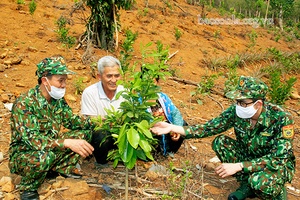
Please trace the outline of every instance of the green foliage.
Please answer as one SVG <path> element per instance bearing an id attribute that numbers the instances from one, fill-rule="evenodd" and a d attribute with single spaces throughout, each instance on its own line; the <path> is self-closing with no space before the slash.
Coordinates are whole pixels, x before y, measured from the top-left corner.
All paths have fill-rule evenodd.
<path id="1" fill-rule="evenodd" d="M 228 92 L 234 90 L 236 86 L 238 83 L 239 77 L 237 73 L 237 67 L 238 66 L 234 65 L 230 67 L 229 68 L 229 72 L 227 74 L 227 78 L 225 82 L 224 95 Z"/>
<path id="2" fill-rule="evenodd" d="M 153 146 L 157 144 L 150 131 L 151 125 L 162 119 L 160 118 L 154 118 L 150 113 L 146 111 L 149 106 L 154 105 L 156 100 L 158 97 L 157 93 L 160 92 L 160 88 L 155 84 L 154 79 L 158 77 L 162 78 L 169 73 L 165 72 L 167 66 L 164 64 L 167 58 L 168 50 L 163 48 L 163 45 L 159 42 L 157 42 L 156 50 L 149 50 L 152 44 L 153 43 L 148 43 L 142 50 L 142 59 L 140 65 L 142 71 L 137 71 L 135 66 L 129 68 L 127 72 L 128 78 L 121 80 L 117 83 L 124 86 L 125 90 L 117 94 L 117 98 L 121 96 L 126 100 L 120 104 L 120 111 L 110 110 L 112 111 L 107 110 L 107 115 L 104 121 L 100 117 L 96 121 L 98 129 L 100 128 L 113 134 L 110 135 L 115 139 L 115 143 L 118 147 L 118 149 L 109 152 L 108 158 L 114 160 L 114 168 L 120 161 L 125 164 L 126 168 L 131 169 L 134 167 L 137 159 L 148 160 L 153 160 L 151 153 Z"/>
<path id="3" fill-rule="evenodd" d="M 282 73 L 299 73 L 300 71 L 300 54 L 299 52 L 293 53 L 286 53 L 282 52 L 275 48 L 268 48 L 269 52 L 274 60 L 277 62 L 277 67 L 269 69 L 268 70 L 268 71 L 272 71 L 276 70 L 281 72 Z"/>
<path id="4" fill-rule="evenodd" d="M 143 10 L 139 10 L 137 15 L 139 16 L 143 16 L 144 17 L 148 14 L 149 10 L 149 8 L 144 8 Z"/>
<path id="5" fill-rule="evenodd" d="M 256 44 L 256 40 L 258 37 L 258 36 L 255 30 L 251 30 L 253 31 L 249 34 L 248 35 L 250 39 L 251 43 L 250 43 L 249 47 L 254 47 Z"/>
<path id="6" fill-rule="evenodd" d="M 170 174 L 168 180 L 167 184 L 169 185 L 169 189 L 172 193 L 172 196 L 166 194 L 162 196 L 162 199 L 182 199 L 185 195 L 186 189 L 187 187 L 190 183 L 191 178 L 193 177 L 192 166 L 189 162 L 190 161 L 186 161 L 182 164 L 184 165 L 182 170 L 180 173 L 176 172 L 176 170 L 172 162 L 170 162 L 169 171 Z"/>
<path id="7" fill-rule="evenodd" d="M 193 97 L 197 97 L 196 98 L 198 104 L 202 104 L 202 101 L 198 98 L 198 95 L 205 95 L 210 94 L 210 90 L 214 87 L 214 82 L 218 77 L 220 75 L 214 74 L 210 76 L 203 76 L 201 77 L 201 81 L 197 84 L 197 88 L 189 94 Z"/>
<path id="8" fill-rule="evenodd" d="M 181 31 L 176 27 L 174 28 L 175 30 L 175 36 L 176 40 L 179 40 L 182 35 Z"/>
<path id="9" fill-rule="evenodd" d="M 84 90 L 85 86 L 83 82 L 84 78 L 82 77 L 77 78 L 74 82 L 75 92 L 76 95 L 81 94 L 82 94 L 83 90 Z"/>
<path id="10" fill-rule="evenodd" d="M 97 46 L 103 49 L 112 50 L 114 42 L 114 34 L 120 25 L 119 22 L 119 18 L 120 16 L 118 10 L 121 9 L 126 9 L 126 10 L 131 8 L 135 1 L 136 0 L 121 0 L 117 1 L 113 0 L 103 1 L 85 0 L 86 5 L 90 8 L 91 14 L 86 25 L 87 33 L 89 39 L 93 41 Z"/>
<path id="11" fill-rule="evenodd" d="M 17 4 L 20 5 L 26 4 L 25 3 L 25 1 L 23 0 L 17 0 Z"/>
<path id="12" fill-rule="evenodd" d="M 58 28 L 55 32 L 59 35 L 58 36 L 59 41 L 63 43 L 63 45 L 69 48 L 73 47 L 76 41 L 76 38 L 71 36 L 69 36 L 69 28 L 67 28 L 68 19 L 62 16 L 56 21 L 56 24 Z"/>
<path id="13" fill-rule="evenodd" d="M 136 39 L 137 39 L 138 33 L 134 33 L 130 30 L 126 30 L 125 35 L 126 37 L 124 41 L 121 45 L 122 50 L 120 52 L 120 60 L 123 72 L 126 73 L 128 70 L 130 64 L 129 62 L 132 58 L 132 53 L 134 52 L 133 45 Z"/>
<path id="14" fill-rule="evenodd" d="M 32 0 L 29 4 L 29 11 L 31 15 L 33 15 L 36 9 L 37 5 L 35 1 L 36 0 Z"/>
<path id="15" fill-rule="evenodd" d="M 214 32 L 214 36 L 215 40 L 220 38 L 220 34 L 221 36 L 220 31 L 221 30 L 217 30 Z"/>
<path id="16" fill-rule="evenodd" d="M 285 81 L 286 80 L 281 81 L 281 72 L 279 71 L 274 71 L 270 73 L 270 89 L 269 94 L 271 99 L 270 101 L 276 104 L 283 105 L 285 101 L 289 98 L 292 90 L 292 88 L 295 83 L 297 79 L 294 77 L 292 77 Z"/>

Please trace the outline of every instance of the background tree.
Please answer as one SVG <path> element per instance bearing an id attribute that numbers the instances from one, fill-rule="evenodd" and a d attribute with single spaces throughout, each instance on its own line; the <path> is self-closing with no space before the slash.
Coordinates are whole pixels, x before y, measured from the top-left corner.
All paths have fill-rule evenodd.
<path id="1" fill-rule="evenodd" d="M 90 8 L 91 14 L 88 20 L 86 32 L 88 38 L 88 42 L 90 42 L 102 49 L 111 50 L 113 49 L 115 44 L 114 41 L 114 33 L 116 33 L 116 42 L 118 35 L 117 33 L 119 25 L 119 9 L 130 9 L 135 1 L 133 0 L 85 0 L 86 5 Z"/>
<path id="2" fill-rule="evenodd" d="M 294 8 L 294 0 L 270 0 L 271 9 L 273 14 L 274 14 L 274 17 L 278 18 L 278 24 L 281 30 L 283 30 L 283 18 L 285 17 L 289 17 L 291 14 Z"/>

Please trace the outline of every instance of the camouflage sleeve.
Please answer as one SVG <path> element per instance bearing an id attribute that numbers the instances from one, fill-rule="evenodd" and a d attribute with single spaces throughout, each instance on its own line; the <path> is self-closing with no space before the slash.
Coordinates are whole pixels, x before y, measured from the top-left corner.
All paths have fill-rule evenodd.
<path id="1" fill-rule="evenodd" d="M 261 171 L 266 168 L 272 170 L 280 170 L 285 166 L 290 169 L 294 170 L 295 158 L 293 153 L 292 140 L 294 136 L 293 121 L 289 116 L 279 118 L 277 122 L 272 126 L 275 126 L 274 133 L 275 137 L 270 141 L 272 148 L 269 152 L 271 152 L 259 158 L 254 159 L 250 161 L 242 162 L 244 167 L 243 172 L 250 172 Z"/>
<path id="2" fill-rule="evenodd" d="M 40 130 L 42 129 L 40 121 L 37 115 L 32 113 L 34 112 L 32 110 L 25 101 L 21 102 L 16 102 L 12 108 L 11 117 L 12 143 L 21 143 L 25 146 L 19 146 L 20 150 L 27 149 L 29 148 L 35 150 L 39 150 L 58 147 L 63 149 L 63 140 L 59 139 L 54 139 L 48 136 L 46 132 L 42 133 Z"/>
<path id="3" fill-rule="evenodd" d="M 186 138 L 201 138 L 210 136 L 218 134 L 223 132 L 233 127 L 233 125 L 235 117 L 235 108 L 233 105 L 224 111 L 217 117 L 209 121 L 204 124 L 201 124 L 192 126 L 188 126 L 184 127 L 186 136 Z"/>
<path id="4" fill-rule="evenodd" d="M 91 118 L 73 114 L 72 108 L 64 101 L 63 100 L 61 107 L 63 110 L 62 114 L 63 126 L 71 130 L 92 130 L 95 126 L 95 124 L 93 124 Z"/>

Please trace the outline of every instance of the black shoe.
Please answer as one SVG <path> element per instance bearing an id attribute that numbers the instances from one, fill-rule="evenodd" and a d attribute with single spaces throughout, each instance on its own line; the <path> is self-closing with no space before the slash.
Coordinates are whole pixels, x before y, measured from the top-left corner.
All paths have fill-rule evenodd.
<path id="1" fill-rule="evenodd" d="M 50 172 L 49 170 L 46 176 L 46 178 L 50 180 L 53 179 L 55 179 L 58 175 L 59 177 L 59 173 L 55 171 L 50 170 Z"/>
<path id="2" fill-rule="evenodd" d="M 228 196 L 228 200 L 243 200 L 247 198 L 252 198 L 256 197 L 255 193 L 254 192 L 250 187 L 248 184 L 244 183 L 242 183 L 240 187 L 234 192 L 232 193 Z"/>
<path id="3" fill-rule="evenodd" d="M 60 175 L 61 176 L 65 178 L 69 178 L 80 179 L 82 178 L 82 175 L 72 173 L 70 174 L 65 174 L 59 173 Z"/>
<path id="4" fill-rule="evenodd" d="M 39 200 L 39 195 L 37 191 L 23 191 L 20 197 L 21 200 Z"/>

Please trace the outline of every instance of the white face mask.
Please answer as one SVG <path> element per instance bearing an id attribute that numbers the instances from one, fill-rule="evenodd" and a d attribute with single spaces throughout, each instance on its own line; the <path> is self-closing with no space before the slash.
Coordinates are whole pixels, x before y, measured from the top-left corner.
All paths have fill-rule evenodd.
<path id="1" fill-rule="evenodd" d="M 46 77 L 48 83 L 49 83 L 50 87 L 51 87 L 51 91 L 48 90 L 46 86 L 46 89 L 47 91 L 50 96 L 55 99 L 60 99 L 64 97 L 66 90 L 66 88 L 58 88 L 54 86 L 51 85 Z"/>
<path id="2" fill-rule="evenodd" d="M 256 101 L 253 105 L 248 107 L 244 107 L 237 105 L 236 106 L 236 113 L 238 117 L 245 119 L 253 117 L 254 115 L 257 111 L 258 110 L 254 108 L 254 105 L 258 102 Z"/>

